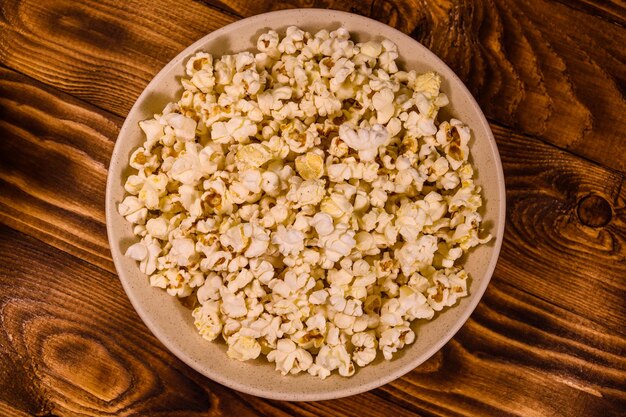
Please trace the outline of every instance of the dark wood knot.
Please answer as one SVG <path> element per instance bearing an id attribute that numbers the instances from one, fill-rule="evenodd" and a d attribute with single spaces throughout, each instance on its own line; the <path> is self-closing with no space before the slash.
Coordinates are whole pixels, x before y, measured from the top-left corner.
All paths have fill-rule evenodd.
<path id="1" fill-rule="evenodd" d="M 578 204 L 577 213 L 582 224 L 591 227 L 602 227 L 608 224 L 612 218 L 612 208 L 610 203 L 605 199 L 597 195 L 592 194 L 581 199 Z"/>

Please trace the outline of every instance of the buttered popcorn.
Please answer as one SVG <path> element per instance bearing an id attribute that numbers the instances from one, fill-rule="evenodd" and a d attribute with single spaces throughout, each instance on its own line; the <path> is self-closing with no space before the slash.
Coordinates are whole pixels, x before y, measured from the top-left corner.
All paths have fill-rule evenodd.
<path id="1" fill-rule="evenodd" d="M 397 46 L 388 40 L 355 43 L 344 28 L 312 34 L 290 26 L 283 37 L 271 30 L 258 37 L 257 51 L 216 57 L 201 51 L 187 61 L 181 100 L 167 105 L 162 113 L 139 124 L 147 139 L 130 157 L 130 166 L 136 170 L 125 182 L 126 197 L 118 205 L 119 213 L 129 221 L 140 240 L 129 247 L 125 254 L 138 262 L 140 270 L 149 276 L 151 285 L 165 290 L 172 296 L 198 299 L 192 317 L 200 335 L 210 342 L 220 337 L 228 344 L 228 357 L 243 361 L 265 356 L 284 375 L 306 372 L 324 379 L 334 372 L 346 377 L 379 358 L 389 359 L 418 336 L 410 325 L 417 320 L 427 320 L 468 294 L 468 275 L 458 261 L 466 251 L 491 239 L 481 236 L 480 188 L 474 184 L 469 157 L 470 129 L 459 120 L 437 121 L 438 110 L 448 103 L 438 74 L 399 70 Z"/>

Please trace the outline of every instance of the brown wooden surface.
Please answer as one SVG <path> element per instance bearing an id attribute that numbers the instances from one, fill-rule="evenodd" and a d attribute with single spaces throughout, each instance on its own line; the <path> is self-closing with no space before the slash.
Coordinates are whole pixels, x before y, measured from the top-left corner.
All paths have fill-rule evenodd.
<path id="1" fill-rule="evenodd" d="M 485 0 L 253 1 L 235 0 L 71 1 L 0 1 L 0 416 L 137 415 L 204 416 L 432 416 L 609 416 L 626 415 L 626 86 L 626 5 L 623 1 L 563 0 Z M 106 170 L 119 128 L 137 96 L 160 68 L 186 46 L 207 33 L 243 17 L 287 7 L 330 7 L 370 16 L 406 32 L 442 57 L 468 85 L 487 115 L 496 137 L 505 169 L 508 211 L 502 254 L 494 278 L 478 308 L 456 337 L 431 359 L 401 379 L 367 393 L 346 399 L 309 403 L 289 403 L 259 399 L 227 389 L 199 375 L 169 353 L 143 325 L 124 294 L 111 261 L 105 232 L 104 197 Z"/>

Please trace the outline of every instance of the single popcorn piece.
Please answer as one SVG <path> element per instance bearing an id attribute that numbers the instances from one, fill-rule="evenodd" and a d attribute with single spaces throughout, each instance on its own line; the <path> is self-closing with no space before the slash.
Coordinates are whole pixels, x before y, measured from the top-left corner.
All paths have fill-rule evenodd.
<path id="1" fill-rule="evenodd" d="M 223 326 L 219 311 L 220 310 L 220 306 L 218 302 L 207 302 L 193 311 L 194 323 L 201 336 L 209 341 L 216 339 L 221 333 Z"/>
<path id="2" fill-rule="evenodd" d="M 439 109 L 449 104 L 438 73 L 399 69 L 397 46 L 389 40 L 355 42 L 344 28 L 311 33 L 291 25 L 283 34 L 270 29 L 258 37 L 255 50 L 220 56 L 199 51 L 186 62 L 181 95 L 152 118 L 138 123 L 145 140 L 129 157 L 130 174 L 123 183 L 126 194 L 116 207 L 138 239 L 125 252 L 147 276 L 149 284 L 173 296 L 196 301 L 191 317 L 200 336 L 208 341 L 224 341 L 228 358 L 240 361 L 269 360 L 282 375 L 307 373 L 323 380 L 334 373 L 346 378 L 379 360 L 389 360 L 417 337 L 415 327 L 468 296 L 470 279 L 461 262 L 468 251 L 492 239 L 481 231 L 481 188 L 475 182 L 470 156 L 471 129 L 458 119 L 443 120 Z"/>
<path id="3" fill-rule="evenodd" d="M 395 110 L 395 107 L 393 103 L 395 96 L 393 91 L 389 88 L 385 88 L 373 94 L 372 101 L 373 106 L 377 111 L 377 123 L 381 125 L 386 124 L 391 118 L 394 114 Z"/>
<path id="4" fill-rule="evenodd" d="M 261 352 L 261 346 L 255 338 L 244 336 L 232 336 L 229 342 L 229 347 L 226 354 L 231 358 L 241 361 L 245 361 L 257 358 Z"/>
<path id="5" fill-rule="evenodd" d="M 302 232 L 292 227 L 288 228 L 280 225 L 277 230 L 272 236 L 272 243 L 278 246 L 279 251 L 285 256 L 298 254 L 300 252 L 304 249 L 304 236 Z"/>
<path id="6" fill-rule="evenodd" d="M 302 371 L 306 371 L 311 365 L 313 361 L 312 355 L 307 351 L 301 348 L 297 347 L 293 341 L 289 339 L 280 339 L 277 343 L 277 349 L 271 352 L 267 355 L 268 361 L 276 363 L 276 370 L 280 371 L 282 375 L 287 375 L 289 373 L 296 374 Z"/>
<path id="7" fill-rule="evenodd" d="M 378 148 L 386 143 L 389 137 L 387 130 L 381 124 L 377 124 L 370 128 L 360 128 L 355 130 L 344 123 L 339 129 L 339 137 L 346 145 L 353 149 L 358 151 L 359 157 L 362 161 L 373 161 L 378 152 Z"/>
<path id="8" fill-rule="evenodd" d="M 353 360 L 358 366 L 363 367 L 369 364 L 376 358 L 377 352 L 376 350 L 377 346 L 377 340 L 374 332 L 370 331 L 366 332 L 356 333 L 350 338 L 354 348 L 352 355 Z"/>
<path id="9" fill-rule="evenodd" d="M 295 161 L 296 170 L 301 177 L 306 180 L 311 180 L 320 178 L 324 172 L 324 160 L 320 155 L 315 153 L 310 152 L 306 154 L 298 157 L 297 157 Z"/>

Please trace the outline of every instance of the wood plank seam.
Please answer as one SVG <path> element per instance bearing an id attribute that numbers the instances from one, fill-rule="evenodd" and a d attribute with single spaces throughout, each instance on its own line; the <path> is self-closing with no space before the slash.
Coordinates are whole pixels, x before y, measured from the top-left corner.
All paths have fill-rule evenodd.
<path id="1" fill-rule="evenodd" d="M 522 293 L 532 298 L 540 301 L 550 306 L 555 309 L 562 311 L 566 311 L 567 313 L 572 314 L 578 317 L 581 317 L 591 322 L 604 330 L 608 334 L 615 332 L 622 336 L 626 336 L 626 330 L 622 332 L 622 331 L 614 329 L 607 328 L 603 323 L 592 317 L 587 316 L 583 317 L 576 313 L 568 310 L 563 307 L 558 305 L 543 297 L 539 294 L 535 294 L 530 292 L 523 288 L 519 287 L 503 278 L 499 278 L 495 272 L 489 285 L 493 285 L 497 281 L 497 285 L 509 286 Z"/>
<path id="2" fill-rule="evenodd" d="M 75 101 L 81 104 L 82 107 L 89 109 L 95 109 L 102 113 L 106 117 L 110 118 L 110 121 L 117 124 L 121 127 L 126 118 L 126 115 L 120 115 L 115 113 L 96 104 L 90 102 L 80 97 L 61 90 L 57 87 L 41 80 L 39 80 L 11 66 L 7 66 L 5 62 L 0 61 L 0 69 L 4 69 L 15 73 L 27 79 L 36 85 L 42 85 L 53 92 L 55 96 L 70 97 Z M 116 137 L 112 139 L 114 144 L 117 138 Z"/>
<path id="3" fill-rule="evenodd" d="M 551 39 L 544 39 L 544 38 L 541 33 L 537 33 L 536 36 L 534 34 L 533 37 L 537 38 L 537 41 L 543 41 L 548 42 L 545 46 L 544 50 L 545 49 L 546 49 L 545 53 L 554 55 L 553 57 L 558 65 L 566 64 L 568 63 L 564 61 L 558 55 L 558 51 L 555 52 L 552 47 L 551 49 L 550 47 L 550 43 L 554 43 L 555 42 Z M 557 5 L 563 9 L 572 10 L 573 12 L 572 16 L 577 15 L 580 19 L 580 17 L 585 15 L 585 13 L 581 11 L 574 9 L 569 8 L 565 6 L 560 3 L 554 3 L 553 1 L 553 4 Z M 497 39 L 493 40 L 499 43 L 497 44 L 501 47 L 506 46 L 507 45 L 500 45 L 502 33 L 497 33 L 493 35 L 497 37 Z M 10 59 L 16 58 L 15 59 L 13 62 L 15 63 L 15 65 L 25 68 L 26 67 L 22 67 L 24 61 L 14 57 Z M 472 36 L 471 40 L 477 37 L 481 39 L 478 39 L 479 42 L 482 39 L 480 35 L 480 33 L 474 33 L 477 31 L 474 31 L 468 34 Z M 581 102 L 579 107 L 582 106 L 584 107 L 585 106 L 589 107 L 588 104 L 584 103 Z M 574 61 L 571 63 L 575 64 L 579 64 L 584 62 L 582 61 Z M 94 99 L 94 100 L 99 101 L 101 97 L 100 96 L 96 96 Z M 471 19 L 472 17 L 470 12 L 469 11 L 470 14 L 466 16 L 467 19 Z M 569 139 L 565 136 L 559 139 L 560 140 L 565 140 Z M 527 18 L 525 21 L 528 21 L 529 24 L 532 24 L 533 22 Z M 579 84 L 579 86 L 584 87 L 584 84 L 581 83 L 576 84 L 578 85 Z M 257 7 L 256 6 L 254 10 L 258 9 L 259 10 L 265 10 L 262 8 L 260 9 Z M 454 61 L 451 57 L 450 59 L 452 59 L 451 64 L 454 65 Z M 613 69 L 613 72 L 620 72 L 616 69 Z M 534 27 L 533 31 L 537 31 L 537 27 Z M 458 5 L 458 7 L 455 6 L 455 9 L 460 7 L 463 5 Z M 223 1 L 219 3 L 228 3 L 227 1 Z M 481 59 L 480 53 L 477 57 L 479 59 Z M 510 65 L 506 65 L 508 69 L 506 70 L 510 69 Z M 511 74 L 511 76 L 515 77 L 517 75 L 515 74 Z M 616 64 L 614 63 L 613 62 L 612 67 L 615 67 Z M 574 93 L 570 91 L 568 94 L 572 94 Z M 10 55 L 6 55 L 10 58 L 12 56 Z M 570 62 L 572 58 L 573 59 L 575 59 L 570 56 Z M 468 24 L 472 22 L 468 20 Z M 546 97 L 549 99 L 551 99 L 551 97 Z M 395 24 L 394 22 L 390 22 L 390 23 Z M 603 21 L 602 21 L 602 23 L 607 23 Z M 562 38 L 558 40 L 564 40 Z M 601 54 L 603 56 L 607 54 Z M 541 70 L 543 70 L 543 68 L 538 69 Z M 487 110 L 489 110 L 489 106 L 486 107 L 488 107 Z M 602 114 L 602 112 L 597 113 L 600 114 Z M 574 69 L 576 66 L 577 65 L 574 65 Z M 599 58 L 595 60 L 598 61 Z M 405 28 L 403 29 L 407 29 L 409 28 Z M 488 39 L 484 41 L 486 42 Z M 437 49 L 436 47 L 433 49 Z M 82 68 L 78 68 L 76 69 L 80 69 Z M 505 75 L 507 74 L 503 74 L 503 76 Z M 373 11 L 372 13 L 369 14 L 373 14 Z M 392 3 L 391 1 L 390 5 Z M 372 10 L 372 8 L 369 9 Z M 599 22 L 601 21 L 599 20 L 598 20 Z M 412 24 L 416 22 L 411 23 Z M 87 39 L 88 41 L 90 40 L 88 39 Z M 532 51 L 533 50 L 529 51 L 532 52 Z M 485 58 L 483 57 L 482 57 L 483 59 Z M 587 99 L 589 98 L 587 97 L 586 97 Z M 492 111 L 494 110 L 492 109 L 491 109 Z M 570 139 L 572 139 L 571 136 Z M 215 10 L 217 9 L 212 9 Z M 488 46 L 490 45 L 485 45 Z M 489 102 L 488 100 L 487 103 Z M 624 165 L 619 165 L 622 166 Z"/>
<path id="4" fill-rule="evenodd" d="M 54 207 L 55 215 L 45 216 L 38 220 L 33 217 L 45 210 L 47 200 L 55 204 L 56 197 L 44 198 L 56 188 L 52 180 L 38 184 L 39 171 L 28 171 L 28 164 L 13 164 L 10 157 L 0 158 L 0 165 L 6 162 L 6 169 L 0 167 L 0 223 L 13 222 L 6 226 L 20 235 L 17 240 L 28 239 L 28 247 L 20 252 L 24 259 L 41 254 L 40 266 L 47 262 L 56 266 L 29 270 L 28 265 L 23 269 L 19 268 L 24 285 L 13 286 L 10 280 L 13 276 L 10 268 L 4 268 L 4 283 L 0 278 L 0 297 L 5 296 L 7 308 L 0 308 L 0 351 L 3 344 L 12 344 L 1 339 L 21 334 L 17 327 L 10 326 L 14 295 L 17 302 L 22 293 L 26 300 L 36 301 L 36 290 L 45 292 L 45 285 L 39 289 L 39 281 L 44 284 L 47 276 L 64 273 L 62 260 L 79 259 L 81 264 L 72 262 L 75 275 L 66 275 L 54 285 L 70 284 L 73 276 L 83 276 L 81 270 L 92 269 L 90 282 L 100 286 L 112 286 L 105 292 L 100 289 L 101 299 L 124 306 L 113 313 L 102 311 L 109 319 L 114 317 L 118 325 L 97 322 L 97 312 L 104 304 L 94 303 L 95 309 L 85 316 L 93 325 L 95 333 L 85 332 L 92 336 L 100 334 L 93 338 L 94 343 L 104 341 L 105 350 L 114 339 L 116 327 L 132 329 L 149 340 L 143 344 L 132 338 L 120 344 L 125 351 L 141 353 L 153 358 L 160 356 L 172 368 L 182 372 L 187 378 L 180 387 L 183 391 L 186 385 L 191 385 L 189 392 L 195 390 L 195 395 L 181 398 L 202 399 L 186 409 L 191 413 L 195 410 L 212 415 L 233 415 L 218 405 L 241 402 L 246 405 L 234 406 L 244 414 L 313 417 L 317 415 L 337 415 L 346 416 L 361 410 L 363 416 L 375 416 L 377 411 L 383 415 L 394 415 L 401 417 L 411 414 L 429 416 L 509 415 L 530 416 L 566 414 L 574 415 L 583 414 L 600 417 L 611 415 L 621 415 L 618 410 L 626 404 L 626 387 L 622 384 L 625 369 L 621 354 L 625 353 L 622 334 L 623 329 L 618 321 L 606 321 L 610 329 L 601 324 L 604 316 L 597 311 L 606 305 L 613 310 L 612 320 L 624 316 L 624 304 L 610 294 L 616 294 L 619 299 L 624 293 L 624 284 L 621 275 L 625 270 L 624 257 L 620 253 L 626 246 L 626 189 L 623 185 L 626 177 L 626 167 L 622 165 L 604 166 L 603 162 L 611 164 L 610 152 L 618 152 L 624 147 L 617 142 L 605 142 L 597 134 L 591 139 L 611 150 L 603 154 L 588 154 L 578 146 L 584 146 L 587 136 L 569 137 L 572 141 L 559 141 L 559 133 L 551 133 L 538 137 L 535 130 L 524 130 L 524 125 L 506 118 L 499 122 L 489 119 L 501 145 L 511 187 L 507 197 L 513 209 L 507 225 L 511 227 L 503 249 L 506 248 L 499 268 L 494 274 L 490 292 L 486 293 L 476 311 L 454 339 L 434 356 L 435 363 L 438 356 L 445 366 L 426 364 L 404 377 L 368 394 L 348 400 L 340 400 L 329 403 L 284 403 L 251 397 L 217 385 L 183 366 L 155 339 L 140 321 L 117 282 L 114 267 L 109 275 L 105 264 L 88 253 L 90 249 L 110 257 L 106 235 L 101 233 L 102 227 L 85 228 L 80 234 L 71 225 L 89 224 L 78 217 L 86 210 L 104 226 L 104 214 L 92 200 L 101 200 L 103 185 L 108 163 L 104 163 L 105 171 L 98 170 L 94 186 L 89 187 L 63 180 L 62 184 L 74 187 L 82 193 L 88 188 L 95 191 L 95 198 L 76 201 L 76 219 L 71 219 L 68 211 L 66 216 L 62 210 L 65 205 L 61 203 L 59 211 Z M 102 98 L 106 91 L 97 86 L 92 92 L 84 93 L 85 86 L 65 83 L 63 69 L 43 75 L 44 82 L 20 72 L 25 89 L 18 84 L 5 84 L 8 97 L 3 97 L 0 89 L 0 131 L 5 130 L 9 140 L 15 139 L 16 146 L 9 145 L 0 149 L 17 150 L 21 143 L 26 144 L 25 151 L 16 155 L 32 157 L 39 166 L 48 157 L 51 161 L 51 166 L 57 166 L 52 159 L 60 152 L 58 148 L 36 145 L 39 154 L 44 154 L 43 158 L 27 150 L 30 142 L 20 133 L 14 133 L 11 128 L 3 129 L 5 121 L 23 129 L 26 135 L 40 135 L 43 140 L 51 139 L 54 143 L 70 143 L 71 150 L 84 151 L 84 155 L 71 154 L 80 159 L 75 166 L 91 167 L 87 164 L 90 160 L 108 161 L 101 147 L 96 151 L 91 150 L 97 143 L 97 134 L 85 131 L 83 141 L 75 140 L 83 126 L 90 124 L 114 142 L 116 134 L 107 124 L 98 120 L 97 115 L 79 111 L 80 117 L 68 116 L 68 123 L 56 123 L 45 118 L 40 123 L 36 120 L 40 112 L 50 107 L 30 101 L 47 95 L 32 92 L 32 88 L 55 92 L 58 97 L 47 96 L 67 114 L 71 107 L 63 103 L 63 99 L 56 101 L 60 95 L 70 98 L 65 100 L 70 105 L 76 99 L 81 106 L 97 110 L 107 118 L 118 117 L 115 112 L 124 113 L 124 107 L 110 106 L 112 110 L 106 110 L 99 106 L 90 104 L 90 99 L 106 108 L 110 102 Z M 79 404 L 86 397 L 64 398 L 53 378 L 49 379 L 47 365 L 35 351 L 21 349 L 17 342 L 14 355 L 11 349 L 6 349 L 11 371 L 6 373 L 10 378 L 14 371 L 19 382 L 4 386 L 14 387 L 23 394 L 27 401 L 11 401 L 11 389 L 3 390 L 0 384 L 0 415 L 13 415 L 12 407 L 16 407 L 37 415 L 45 416 L 82 414 L 97 415 L 111 414 L 109 404 L 103 403 L 93 406 L 87 402 Z M 595 297 L 588 292 L 575 292 L 588 310 L 578 308 L 575 302 L 555 298 L 555 286 L 542 287 L 541 280 L 554 280 L 567 288 L 569 280 L 561 273 L 554 273 L 543 268 L 536 268 L 538 280 L 532 277 L 523 268 L 532 264 L 534 257 L 549 265 L 552 254 L 556 257 L 553 264 L 559 267 L 572 255 L 571 264 L 580 267 L 581 273 L 600 295 Z M 579 54 L 592 62 L 586 67 L 591 75 L 607 78 L 614 76 L 618 92 L 624 72 L 615 63 L 621 54 L 617 52 L 611 66 L 600 58 L 608 59 L 605 54 L 582 48 Z M 593 13 L 595 9 L 609 17 L 620 18 L 619 5 L 620 1 L 601 4 L 596 0 L 575 0 L 562 9 L 565 15 L 571 15 L 564 9 L 574 9 L 587 15 L 600 18 L 595 23 L 600 24 L 605 18 Z M 604 198 L 612 202 L 606 224 L 601 219 L 594 222 L 592 215 L 596 207 L 589 205 L 588 222 L 576 208 L 578 202 L 595 195 L 600 200 Z M 79 304 L 85 301 L 83 295 L 89 291 L 81 281 L 77 281 L 66 290 L 62 287 L 54 289 L 65 302 L 73 301 Z M 190 7 L 197 11 L 207 7 L 206 15 L 231 14 L 218 8 L 205 4 L 209 2 L 224 3 L 243 14 L 249 10 L 245 4 L 224 0 L 192 0 L 203 2 L 202 6 Z M 36 187 L 35 191 L 18 192 L 2 181 L 3 175 L 10 179 L 14 175 L 21 181 L 32 181 Z M 28 375 L 30 362 L 37 367 L 34 378 L 43 383 L 42 400 L 37 395 L 29 394 L 30 390 L 41 391 L 28 377 L 20 378 L 21 373 Z M 20 260 L 11 255 L 11 235 L 4 242 L 7 258 L 18 266 Z M 147 405 L 133 401 L 127 408 L 119 409 L 125 413 L 135 413 Z M 539 243 L 535 245 L 535 250 L 524 251 L 525 237 L 538 237 Z M 31 202 L 33 209 L 24 220 L 16 217 Z M 139 81 L 135 83 L 132 96 L 139 91 L 146 78 L 145 70 Z M 488 110 L 492 99 L 496 104 L 501 95 L 487 94 L 488 99 L 483 98 Z M 523 388 L 521 396 L 510 396 L 506 389 L 510 387 Z M 24 60 L 13 64 L 35 77 L 41 75 L 24 67 Z M 597 39 L 590 35 L 591 42 L 582 42 L 583 45 L 595 45 L 602 49 Z M 164 375 L 170 375 L 152 361 L 145 361 Z M 332 0 L 314 0 L 308 4 L 333 4 Z M 170 409 L 171 415 L 183 415 L 184 408 Z M 28 328 L 28 319 L 13 321 L 24 328 Z M 51 306 L 62 307 L 63 303 L 48 297 Z M 167 397 L 178 407 L 186 407 L 171 396 Z M 527 213 L 532 220 L 538 220 L 534 224 L 523 220 Z M 132 379 L 132 384 L 145 385 L 146 381 Z M 480 390 L 485 387 L 488 398 L 483 400 Z M 119 325 L 121 316 L 128 317 L 123 327 Z M 524 205 L 524 197 L 538 202 Z M 565 47 L 576 40 L 567 36 Z M 64 193 L 58 188 L 58 194 L 73 196 L 78 193 Z M 469 366 L 456 368 L 462 359 Z M 267 3 L 272 7 L 287 5 L 280 3 Z M 55 236 L 66 240 L 68 244 L 54 240 Z M 374 3 L 370 3 L 370 15 L 374 14 Z M 70 225 L 69 233 L 60 229 L 66 225 Z M 66 126 L 67 132 L 61 132 L 57 126 Z M 569 147 L 575 147 L 585 155 L 578 154 Z M 12 406 L 4 407 L 3 400 L 11 402 Z M 548 0 L 563 5 L 565 0 Z M 9 393 L 8 400 L 3 397 L 2 390 Z M 540 221 L 544 213 L 550 221 Z M 369 408 L 369 404 L 380 406 L 382 410 L 375 408 Z M 491 16 L 487 11 L 487 19 L 476 19 L 487 22 Z M 597 101 L 582 102 L 584 107 Z M 11 360 L 15 360 L 20 367 L 13 367 Z M 3 27 L 0 15 L 0 39 Z M 609 362 L 611 355 L 620 359 Z M 599 262 L 591 261 L 594 255 L 598 257 Z M 24 99 L 20 99 L 20 88 L 24 93 Z M 550 288 L 552 292 L 544 292 L 541 288 Z M 54 317 L 43 313 L 42 317 L 50 317 L 54 322 Z M 614 73 L 603 71 L 612 67 Z M 562 257 L 556 253 L 559 249 L 563 251 Z M 58 310 L 61 318 L 65 314 L 62 310 Z M 142 24 L 137 24 L 138 30 L 142 31 Z M 184 36 L 176 45 L 186 41 Z M 395 413 L 387 413 L 383 411 L 392 409 Z M 379 11 L 379 19 L 386 19 Z M 508 36 L 513 36 L 518 32 L 509 32 Z M 576 84 L 584 89 L 584 82 Z M 80 379 L 80 371 L 73 378 Z M 395 0 L 384 0 L 391 5 Z M 562 111 L 556 106 L 551 111 Z M 6 323 L 1 322 L 6 312 Z M 568 355 L 578 360 L 569 361 Z M 537 22 L 533 16 L 528 22 Z M 563 50 L 551 51 L 557 55 Z M 621 97 L 617 94 L 603 97 Z M 516 382 L 516 376 L 525 383 Z M 571 270 L 566 266 L 561 272 Z M 499 374 L 494 371 L 499 369 L 504 370 Z M 57 117 L 58 113 L 52 113 L 52 118 Z M 169 383 L 170 379 L 166 378 L 162 382 Z M 600 98 L 604 90 L 598 90 Z M 561 223 L 549 223 L 552 219 Z M 50 247 L 51 252 L 41 249 Z M 513 129 L 506 124 L 518 126 Z M 546 142 L 556 138 L 555 143 Z M 559 107 L 564 102 L 561 96 Z M 144 352 L 153 352 L 151 357 Z M 385 404 L 394 405 L 385 409 Z M 71 125 L 75 121 L 79 121 L 76 126 Z M 612 277 L 606 280 L 602 275 Z M 501 293 L 508 293 L 504 299 Z M 194 381 L 201 389 L 195 388 Z M 481 41 L 479 46 L 487 46 Z M 6 152 L 12 156 L 16 152 Z M 432 366 L 435 371 L 427 371 Z M 39 261 L 32 259 L 34 265 Z M 0 365 L 3 359 L 0 353 Z M 0 68 L 7 68 L 0 63 Z M 528 414 L 523 412 L 525 406 Z M 29 3 L 23 0 L 22 5 Z M 601 106 L 597 111 L 602 112 Z"/>
<path id="5" fill-rule="evenodd" d="M 246 17 L 239 14 L 234 10 L 226 7 L 223 3 L 216 4 L 210 0 L 193 0 L 193 1 L 209 8 L 231 16 L 239 19 L 243 19 Z"/>
<path id="6" fill-rule="evenodd" d="M 577 6 L 580 2 L 573 2 L 570 0 L 552 0 L 554 1 L 567 6 L 572 9 L 577 11 L 582 12 L 591 16 L 600 18 L 610 23 L 615 24 L 621 27 L 626 27 L 626 21 L 618 19 L 608 14 L 601 9 L 590 4 L 589 8 L 594 10 L 586 10 L 586 8 L 582 6 Z"/>
<path id="7" fill-rule="evenodd" d="M 593 165 L 609 171 L 623 178 L 623 180 L 626 179 L 626 172 L 603 164 L 586 156 L 576 152 L 569 148 L 560 146 L 548 141 L 542 137 L 517 130 L 514 127 L 495 119 L 486 116 L 486 118 L 489 124 L 495 126 L 500 127 L 517 135 L 526 139 L 538 141 L 545 145 L 559 150 Z"/>
<path id="8" fill-rule="evenodd" d="M 93 269 L 93 267 L 90 268 Z M 18 233 L 19 233 L 19 232 L 18 231 Z M 394 403 L 395 405 L 395 402 Z"/>
<path id="9" fill-rule="evenodd" d="M 19 229 L 14 227 L 9 221 L 13 221 L 16 223 L 23 224 L 27 227 L 33 227 L 31 224 L 23 222 L 21 218 L 4 214 L 0 214 L 0 223 L 16 231 L 32 237 L 45 244 L 84 261 L 101 269 L 110 273 L 116 273 L 111 257 L 105 258 L 100 258 L 111 263 L 111 269 L 108 270 L 94 263 L 79 257 L 60 246 L 56 246 L 49 242 L 33 234 L 26 233 Z M 69 245 L 72 243 L 69 240 L 63 239 L 49 233 L 45 230 L 40 228 L 35 228 L 43 235 L 60 241 Z M 90 253 L 94 256 L 100 256 L 96 253 Z"/>
<path id="10" fill-rule="evenodd" d="M 275 411 L 283 409 L 284 413 L 275 414 L 271 413 L 270 415 L 280 415 L 286 417 L 293 414 L 294 410 L 303 410 L 296 415 L 312 417 L 319 414 L 311 412 L 309 408 L 317 406 L 313 403 L 291 403 L 265 400 L 261 398 L 252 397 L 248 398 L 246 394 L 236 392 L 220 386 L 220 391 L 228 392 L 230 396 L 241 398 L 242 405 L 254 412 L 257 415 L 267 415 L 264 411 L 269 407 L 273 408 Z M 32 246 L 35 242 L 37 246 L 36 250 L 40 250 L 47 258 L 55 256 L 56 249 L 48 247 L 35 239 L 20 232 L 15 232 L 9 228 L 5 228 L 13 235 L 13 241 L 16 235 L 24 239 L 25 247 Z M 211 387 L 216 384 L 184 365 L 184 372 L 192 374 L 188 377 L 200 385 L 198 386 L 209 388 L 209 392 L 203 391 L 202 396 L 212 397 L 212 392 L 215 392 Z M 64 394 L 55 391 L 50 393 L 50 398 L 52 398 L 52 403 L 56 406 L 52 409 L 60 415 L 69 415 L 65 413 L 73 415 L 74 412 L 78 413 L 79 408 L 68 408 L 68 404 L 58 401 L 59 396 Z M 150 337 L 149 340 L 143 339 L 144 343 L 149 343 L 152 345 L 142 347 L 148 350 L 154 348 L 167 356 L 172 354 L 168 352 L 160 345 L 156 338 Z M 50 377 L 49 370 L 42 370 L 44 377 L 44 383 L 49 384 L 51 378 L 57 378 L 54 376 Z M 327 409 L 325 415 L 339 415 L 346 417 L 350 414 L 342 413 L 338 414 L 332 412 L 338 403 L 335 403 L 335 407 L 329 407 L 332 409 Z M 92 273 L 98 273 L 97 268 L 87 264 L 86 267 Z M 133 391 L 135 381 L 131 381 L 127 391 Z M 99 408 L 91 410 L 96 411 L 101 411 L 103 416 L 108 410 Z M 389 404 L 390 408 L 395 407 L 395 404 L 387 400 L 382 403 Z M 70 259 L 72 264 L 76 261 L 75 257 L 66 257 L 66 261 Z M 108 403 L 99 403 L 98 407 L 106 407 Z M 143 326 L 135 316 L 134 323 Z M 89 334 L 80 336 L 90 340 Z M 148 329 L 144 327 L 143 331 L 149 333 Z M 92 339 L 97 343 L 101 339 Z M 36 415 L 44 414 L 46 412 L 41 412 Z M 114 319 L 119 320 L 117 314 Z M 101 415 L 99 412 L 92 415 Z M 255 406 L 260 404 L 263 408 Z M 67 295 L 72 298 L 72 293 Z M 106 314 L 112 314 L 109 310 Z M 127 309 L 131 309 L 130 304 Z M 131 343 L 136 343 L 136 341 L 131 341 Z M 136 403 L 134 406 L 140 407 Z M 234 414 L 224 414 L 228 416 Z M 330 403 L 325 404 L 330 405 Z"/>
<path id="11" fill-rule="evenodd" d="M 194 0 L 194 2 L 221 12 L 224 7 L 222 6 L 215 6 L 211 0 Z M 123 118 L 125 115 L 119 113 L 115 113 L 109 110 L 107 111 L 102 106 L 95 105 L 99 109 L 107 112 L 118 116 Z M 558 148 L 579 156 L 583 156 L 580 153 L 568 148 L 564 147 L 558 147 Z M 529 135 L 528 133 L 524 133 L 527 135 L 538 139 L 545 143 L 549 143 L 549 140 L 537 135 Z M 9 65 L 5 65 L 5 67 L 10 68 L 19 73 L 24 74 L 14 66 Z M 374 2 L 371 2 L 370 7 L 370 14 L 373 14 Z M 501 121 L 496 122 L 505 126 L 511 127 Z M 582 11 L 575 9 L 577 13 L 583 13 Z M 241 16 L 235 12 L 234 15 L 238 17 Z M 43 83 L 47 85 L 52 85 L 45 82 Z M 489 121 L 493 120 L 491 117 Z M 92 104 L 88 101 L 84 101 Z"/>
<path id="12" fill-rule="evenodd" d="M 418 409 L 420 414 L 416 414 L 416 416 L 421 417 L 453 417 L 452 410 L 439 406 L 439 404 L 433 404 L 427 401 L 422 401 L 436 409 L 443 409 L 444 414 L 436 413 L 432 412 L 416 404 L 407 404 L 406 401 L 396 398 L 392 394 L 389 398 L 384 394 L 391 394 L 390 391 L 387 386 L 383 386 L 378 390 L 373 393 L 378 397 L 384 400 L 391 401 L 396 405 L 412 413 L 416 413 L 416 408 Z"/>

